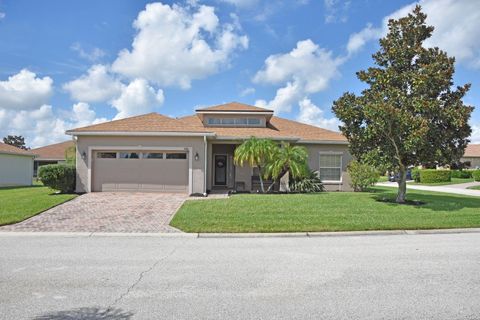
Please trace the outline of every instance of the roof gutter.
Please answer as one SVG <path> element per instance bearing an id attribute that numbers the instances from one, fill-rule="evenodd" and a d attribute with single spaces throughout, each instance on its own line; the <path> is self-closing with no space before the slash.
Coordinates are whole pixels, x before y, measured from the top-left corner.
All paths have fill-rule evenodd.
<path id="1" fill-rule="evenodd" d="M 164 136 L 187 137 L 198 137 L 211 136 L 215 136 L 215 134 L 210 132 L 142 132 L 134 131 L 136 132 L 121 131 L 115 132 L 117 131 L 66 131 L 66 135 L 79 136 Z"/>
<path id="2" fill-rule="evenodd" d="M 319 144 L 338 145 L 348 145 L 349 143 L 348 141 L 344 141 L 328 140 L 299 140 L 298 143 L 307 144 Z"/>

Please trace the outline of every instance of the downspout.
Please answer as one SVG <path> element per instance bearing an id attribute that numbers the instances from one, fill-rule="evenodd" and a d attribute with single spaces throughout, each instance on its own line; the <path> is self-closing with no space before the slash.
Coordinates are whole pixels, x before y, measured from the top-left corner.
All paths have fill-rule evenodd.
<path id="1" fill-rule="evenodd" d="M 206 197 L 207 197 L 207 164 L 208 154 L 207 141 L 207 137 L 208 136 L 204 135 L 204 191 L 203 196 Z"/>

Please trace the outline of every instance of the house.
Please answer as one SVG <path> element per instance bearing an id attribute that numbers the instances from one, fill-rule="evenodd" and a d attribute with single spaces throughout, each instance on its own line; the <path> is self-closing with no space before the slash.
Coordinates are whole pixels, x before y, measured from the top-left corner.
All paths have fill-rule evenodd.
<path id="1" fill-rule="evenodd" d="M 206 194 L 214 189 L 245 191 L 257 191 L 258 172 L 248 166 L 236 166 L 233 160 L 235 147 L 250 137 L 269 138 L 279 142 L 283 141 L 305 146 L 309 155 L 308 163 L 311 169 L 318 170 L 327 190 L 350 190 L 346 166 L 351 159 L 346 138 L 339 133 L 290 120 L 274 116 L 273 111 L 240 103 L 234 102 L 196 110 L 194 115 L 177 118 L 172 118 L 155 113 L 147 114 L 70 130 L 66 133 L 75 137 L 77 144 L 77 171 L 76 192 L 107 191 L 153 191 L 182 192 L 190 194 Z"/>
<path id="2" fill-rule="evenodd" d="M 11 186 L 28 186 L 32 185 L 33 169 L 33 163 L 34 155 L 31 151 L 25 150 L 6 144 L 0 142 L 0 187 Z"/>
<path id="3" fill-rule="evenodd" d="M 34 161 L 34 166 L 33 173 L 35 178 L 37 176 L 38 168 L 41 166 L 49 164 L 56 164 L 65 162 L 66 154 L 67 150 L 75 146 L 75 142 L 71 140 L 64 142 L 53 144 L 38 148 L 32 150 L 32 152 L 36 154 Z"/>
<path id="4" fill-rule="evenodd" d="M 465 150 L 464 156 L 459 160 L 463 163 L 466 163 L 468 167 L 473 168 L 480 168 L 480 144 L 469 144 Z"/>

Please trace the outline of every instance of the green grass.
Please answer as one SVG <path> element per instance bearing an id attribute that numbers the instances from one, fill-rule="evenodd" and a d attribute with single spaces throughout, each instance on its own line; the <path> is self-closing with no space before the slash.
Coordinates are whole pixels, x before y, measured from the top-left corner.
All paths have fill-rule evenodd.
<path id="1" fill-rule="evenodd" d="M 476 190 L 480 190 L 480 185 L 478 186 L 473 186 L 467 188 L 469 189 Z"/>
<path id="2" fill-rule="evenodd" d="M 0 225 L 10 224 L 19 222 L 31 217 L 52 207 L 77 197 L 73 194 L 56 194 L 49 188 L 39 185 L 35 185 L 31 187 L 14 187 L 0 188 Z"/>
<path id="3" fill-rule="evenodd" d="M 235 195 L 227 199 L 197 200 L 186 201 L 170 224 L 186 232 L 285 232 L 318 231 L 381 230 L 480 227 L 480 198 L 441 193 L 437 193 L 414 190 L 409 190 L 407 198 L 411 200 L 417 200 L 427 203 L 421 206 L 403 205 L 378 201 L 385 198 L 394 199 L 397 188 L 386 188 L 376 187 L 369 193 L 328 192 L 316 194 L 264 195 L 249 194 Z"/>
<path id="4" fill-rule="evenodd" d="M 465 178 L 467 179 L 461 178 L 451 178 L 451 181 L 449 182 L 430 183 L 426 184 L 427 183 L 409 182 L 409 184 L 416 185 L 437 186 L 450 185 L 455 184 L 459 184 L 463 183 L 474 182 L 473 178 Z"/>
<path id="5" fill-rule="evenodd" d="M 378 180 L 378 182 L 388 182 L 388 177 L 386 176 L 380 176 Z"/>

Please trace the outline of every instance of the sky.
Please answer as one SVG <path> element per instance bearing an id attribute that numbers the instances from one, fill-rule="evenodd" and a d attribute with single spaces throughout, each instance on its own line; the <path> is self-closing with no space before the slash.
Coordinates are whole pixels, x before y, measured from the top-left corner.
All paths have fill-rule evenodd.
<path id="1" fill-rule="evenodd" d="M 436 28 L 426 45 L 439 47 L 456 58 L 455 86 L 470 82 L 472 87 L 463 102 L 477 107 L 471 119 L 472 141 L 480 143 L 480 42 L 477 37 L 480 26 L 480 2 L 476 0 L 421 0 L 417 2 L 397 0 L 275 0 L 193 0 L 156 2 L 136 0 L 52 0 L 46 1 L 0 0 L 0 137 L 10 134 L 25 136 L 27 146 L 36 147 L 70 139 L 64 132 L 69 129 L 150 112 L 176 117 L 192 114 L 196 108 L 236 101 L 272 109 L 279 116 L 338 131 L 339 122 L 331 112 L 332 103 L 346 91 L 360 93 L 364 86 L 354 74 L 373 65 L 371 55 L 379 48 L 378 39 L 386 34 L 388 19 L 404 16 L 419 2 L 428 16 L 427 22 Z"/>

